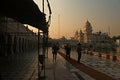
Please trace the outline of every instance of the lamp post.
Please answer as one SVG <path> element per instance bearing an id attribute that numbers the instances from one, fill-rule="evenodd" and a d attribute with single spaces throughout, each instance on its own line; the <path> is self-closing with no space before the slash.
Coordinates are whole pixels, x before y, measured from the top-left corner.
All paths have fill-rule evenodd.
<path id="1" fill-rule="evenodd" d="M 40 72 L 39 66 L 40 68 L 39 63 L 39 51 L 40 45 L 39 47 L 39 42 L 40 38 L 39 40 L 40 36 L 40 32 L 38 28 L 38 80 L 40 79 L 40 74 L 39 70 Z"/>
<path id="2" fill-rule="evenodd" d="M 42 2 L 43 12 L 44 14 L 44 0 L 42 0 Z"/>
<path id="3" fill-rule="evenodd" d="M 47 0 L 49 11 L 50 16 L 49 17 L 48 21 L 44 23 L 46 24 L 42 25 L 44 26 L 44 28 L 42 32 L 42 40 L 43 38 L 42 43 L 42 53 L 40 56 L 39 51 L 40 46 L 39 48 L 40 44 L 39 41 L 40 41 L 39 37 L 40 39 L 40 33 L 41 33 L 38 28 L 38 80 L 42 79 L 40 78 L 45 78 L 45 54 L 47 49 L 47 57 L 48 55 L 48 29 L 50 25 L 49 26 L 51 19 L 51 12 L 52 14 L 51 10 L 50 5 L 48 0 Z M 40 68 L 39 63 L 40 61 L 42 63 L 42 67 L 44 71 L 44 76 L 41 77 L 40 74 L 39 70 L 40 72 L 39 66 Z M 42 0 L 42 4 L 43 12 L 44 14 L 44 0 Z"/>

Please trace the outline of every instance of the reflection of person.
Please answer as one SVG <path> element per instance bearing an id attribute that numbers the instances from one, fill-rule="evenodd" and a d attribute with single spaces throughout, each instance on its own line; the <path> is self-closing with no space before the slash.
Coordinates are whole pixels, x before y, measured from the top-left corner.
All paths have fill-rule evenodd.
<path id="1" fill-rule="evenodd" d="M 58 49 L 59 51 L 59 46 L 58 45 L 54 43 L 52 47 L 53 60 L 54 61 L 56 61 L 57 55 Z"/>
<path id="2" fill-rule="evenodd" d="M 78 58 L 78 63 L 80 63 L 81 55 L 82 48 L 80 43 L 77 44 L 77 48 Z"/>
<path id="3" fill-rule="evenodd" d="M 71 47 L 69 43 L 68 42 L 65 46 L 66 55 L 66 59 L 69 58 L 70 58 Z"/>

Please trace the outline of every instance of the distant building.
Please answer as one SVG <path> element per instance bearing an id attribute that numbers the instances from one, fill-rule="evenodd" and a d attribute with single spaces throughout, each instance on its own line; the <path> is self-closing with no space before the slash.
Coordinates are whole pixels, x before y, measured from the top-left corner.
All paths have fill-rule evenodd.
<path id="1" fill-rule="evenodd" d="M 117 46 L 120 46 L 120 39 L 117 39 L 116 42 Z"/>
<path id="2" fill-rule="evenodd" d="M 80 42 L 81 43 L 90 44 L 103 43 L 109 43 L 110 42 L 110 38 L 108 34 L 107 33 L 103 33 L 100 31 L 101 32 L 92 33 L 93 30 L 92 29 L 91 23 L 87 20 L 85 24 L 82 29 L 83 30 L 78 31 L 80 32 L 76 31 L 74 38 Z"/>
<path id="3" fill-rule="evenodd" d="M 52 42 L 57 42 L 61 45 L 59 46 L 62 46 L 67 43 L 70 43 L 71 46 L 74 46 L 79 42 L 71 37 L 71 39 L 68 39 L 63 36 L 62 38 L 58 39 L 53 39 Z"/>

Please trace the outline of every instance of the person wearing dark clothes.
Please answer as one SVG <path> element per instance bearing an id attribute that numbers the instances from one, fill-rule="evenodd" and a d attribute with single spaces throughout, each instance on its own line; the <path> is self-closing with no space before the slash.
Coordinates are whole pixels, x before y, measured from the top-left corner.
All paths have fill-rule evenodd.
<path id="1" fill-rule="evenodd" d="M 52 47 L 53 60 L 53 62 L 56 61 L 57 55 L 58 49 L 59 51 L 59 46 L 58 45 L 54 43 Z"/>
<path id="2" fill-rule="evenodd" d="M 77 48 L 78 58 L 78 63 L 80 63 L 81 55 L 82 48 L 80 43 L 77 44 Z"/>
<path id="3" fill-rule="evenodd" d="M 70 59 L 71 47 L 69 43 L 68 42 L 65 46 L 66 55 L 66 59 L 69 58 Z"/>

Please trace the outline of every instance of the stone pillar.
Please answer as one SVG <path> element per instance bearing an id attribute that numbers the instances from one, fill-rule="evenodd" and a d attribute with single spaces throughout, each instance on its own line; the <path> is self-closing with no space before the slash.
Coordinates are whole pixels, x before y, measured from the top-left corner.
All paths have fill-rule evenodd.
<path id="1" fill-rule="evenodd" d="M 5 56 L 9 55 L 7 53 L 7 38 L 8 38 L 6 34 L 5 36 Z"/>
<path id="2" fill-rule="evenodd" d="M 18 55 L 19 51 L 19 39 L 20 38 L 16 37 L 16 52 Z"/>
<path id="3" fill-rule="evenodd" d="M 21 42 L 22 46 L 22 54 L 24 51 L 25 43 L 24 42 L 24 38 L 22 38 L 22 44 Z"/>
<path id="4" fill-rule="evenodd" d="M 12 56 L 14 53 L 13 49 L 14 45 L 14 36 L 11 36 L 11 52 Z"/>
<path id="5" fill-rule="evenodd" d="M 13 51 L 15 55 L 16 52 L 16 37 L 14 35 L 13 40 Z"/>
<path id="6" fill-rule="evenodd" d="M 28 41 L 29 40 L 25 39 L 25 52 L 29 51 L 28 50 L 29 45 L 28 47 Z"/>
<path id="7" fill-rule="evenodd" d="M 4 39 L 6 39 L 4 34 L 2 33 L 0 33 L 0 56 L 5 56 L 5 50 L 6 52 L 5 47 L 6 46 L 5 43 L 6 40 Z"/>
<path id="8" fill-rule="evenodd" d="M 21 38 L 20 36 L 18 40 L 20 41 L 18 41 L 19 47 L 19 53 L 21 53 L 21 48 L 22 50 L 21 45 Z"/>
<path id="9" fill-rule="evenodd" d="M 27 40 L 25 39 L 24 46 L 24 50 L 26 53 L 27 50 L 27 46 L 26 48 L 27 44 Z"/>
<path id="10" fill-rule="evenodd" d="M 12 47 L 13 43 L 12 40 L 12 36 L 10 35 L 8 35 L 7 42 L 7 54 L 9 55 L 13 54 L 12 51 Z"/>
<path id="11" fill-rule="evenodd" d="M 15 36 L 14 39 L 14 52 L 15 54 L 19 53 L 19 41 L 18 37 Z"/>

